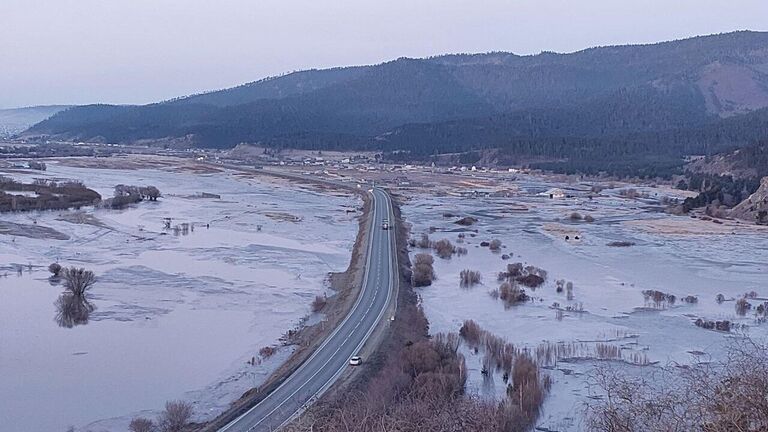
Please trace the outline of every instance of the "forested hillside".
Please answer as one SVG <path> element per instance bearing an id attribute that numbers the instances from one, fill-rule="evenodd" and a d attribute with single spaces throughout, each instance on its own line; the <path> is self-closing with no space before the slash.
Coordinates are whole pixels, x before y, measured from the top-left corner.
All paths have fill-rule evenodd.
<path id="1" fill-rule="evenodd" d="M 505 53 L 461 54 L 422 59 L 401 59 L 374 66 L 302 71 L 229 89 L 145 106 L 122 107 L 99 105 L 72 108 L 34 126 L 24 135 L 115 142 L 183 137 L 201 147 L 229 148 L 242 142 L 259 143 L 266 146 L 323 149 L 372 149 L 385 151 L 393 158 L 422 158 L 441 153 L 497 148 L 498 163 L 529 156 L 554 169 L 599 169 L 612 161 L 611 169 L 632 170 L 641 165 L 679 166 L 683 154 L 711 154 L 766 137 L 766 113 L 760 110 L 768 106 L 768 33 L 740 32 L 649 45 L 601 47 L 570 54 L 544 53 L 530 57 Z"/>

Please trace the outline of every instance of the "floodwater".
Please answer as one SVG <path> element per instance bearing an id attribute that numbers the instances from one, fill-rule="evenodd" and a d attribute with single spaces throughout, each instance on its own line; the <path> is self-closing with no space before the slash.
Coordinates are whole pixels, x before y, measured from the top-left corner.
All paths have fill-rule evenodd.
<path id="1" fill-rule="evenodd" d="M 8 173 L 23 180 L 39 177 L 78 179 L 108 198 L 115 184 L 156 185 L 165 196 L 157 202 L 143 202 L 122 210 L 95 209 L 2 215 L 2 221 L 32 227 L 45 227 L 63 234 L 47 238 L 0 234 L 0 428 L 5 432 L 62 431 L 73 425 L 77 430 L 124 431 L 133 415 L 154 417 L 168 400 L 183 399 L 194 403 L 196 421 L 216 416 L 247 389 L 262 382 L 291 352 L 290 346 L 252 366 L 247 363 L 263 346 L 280 345 L 280 337 L 307 317 L 312 299 L 326 290 L 327 273 L 346 269 L 357 229 L 358 197 L 318 192 L 282 182 L 250 178 L 227 171 L 204 174 L 167 167 L 160 169 L 121 170 L 76 168 L 50 162 L 46 173 Z M 46 266 L 57 261 L 64 266 L 86 267 L 98 276 L 88 300 L 95 308 L 82 323 L 63 327 L 58 324 L 56 302 L 64 288 L 50 278 Z M 220 198 L 199 198 L 202 192 L 220 194 Z M 165 226 L 165 218 L 171 218 L 169 230 Z"/>
<path id="2" fill-rule="evenodd" d="M 469 254 L 448 259 L 435 258 L 436 279 L 432 286 L 418 289 L 432 332 L 457 332 L 465 319 L 473 319 L 483 328 L 532 353 L 543 342 L 585 345 L 584 358 L 597 341 L 618 346 L 624 361 L 609 361 L 613 366 L 636 370 L 670 364 L 712 360 L 721 357 L 729 340 L 744 332 L 757 340 L 766 340 L 768 325 L 759 323 L 753 309 L 744 316 L 736 315 L 734 301 L 716 302 L 719 292 L 731 301 L 752 290 L 759 296 L 750 302 L 756 307 L 768 298 L 768 231 L 741 227 L 730 229 L 709 222 L 660 213 L 654 196 L 661 192 L 651 189 L 649 199 L 632 200 L 621 197 L 618 190 L 604 190 L 599 198 L 587 199 L 588 185 L 556 184 L 545 178 L 519 176 L 518 180 L 500 181 L 497 188 L 517 191 L 508 197 L 481 197 L 435 196 L 416 191 L 409 192 L 402 214 L 411 224 L 414 237 L 432 231 L 431 240 L 449 239 L 456 244 L 462 227 L 453 223 L 467 214 L 479 220 L 465 232 L 464 244 Z M 590 373 L 605 360 L 565 359 L 547 370 L 554 382 L 537 426 L 542 430 L 583 431 L 582 414 L 586 398 L 595 393 L 589 386 Z M 499 286 L 496 275 L 513 262 L 531 264 L 549 271 L 545 285 L 527 292 L 535 300 L 507 308 L 488 293 Z M 506 387 L 499 375 L 484 378 L 481 374 L 483 353 L 476 354 L 463 346 L 469 371 L 469 391 L 482 397 L 502 397 Z M 698 317 L 711 320 L 726 319 L 744 326 L 739 332 L 724 333 L 695 327 L 694 322 Z M 467 288 L 459 287 L 459 272 L 463 269 L 478 270 L 482 275 L 482 284 Z M 644 298 L 642 290 L 657 290 L 677 296 L 675 304 L 658 305 Z M 558 278 L 573 282 L 573 299 L 569 300 L 566 293 L 556 293 L 555 282 Z M 552 199 L 539 194 L 553 187 L 563 188 L 575 198 Z M 652 229 L 657 223 L 679 225 L 688 228 L 677 233 Z M 568 216 L 575 211 L 596 218 L 592 223 L 571 221 Z M 493 252 L 479 242 L 500 239 L 504 245 L 500 252 Z M 630 247 L 606 246 L 616 240 L 636 243 Z M 680 300 L 689 295 L 697 296 L 698 302 L 691 305 Z M 642 359 L 643 366 L 626 364 L 634 359 Z M 559 317 L 555 303 L 564 310 Z M 504 254 L 513 255 L 509 260 L 502 260 Z M 413 248 L 412 255 L 425 251 Z"/>

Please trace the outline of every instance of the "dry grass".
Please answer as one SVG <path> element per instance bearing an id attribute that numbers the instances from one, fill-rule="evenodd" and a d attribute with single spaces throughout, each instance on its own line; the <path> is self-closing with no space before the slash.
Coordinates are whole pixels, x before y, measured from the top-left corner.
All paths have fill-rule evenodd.
<path id="1" fill-rule="evenodd" d="M 484 353 L 482 374 L 489 377 L 492 371 L 502 373 L 504 382 L 508 381 L 511 376 L 511 382 L 507 388 L 507 399 L 503 400 L 499 406 L 504 422 L 499 430 L 504 431 L 511 430 L 515 431 L 528 429 L 538 417 L 542 403 L 551 385 L 549 376 L 542 376 L 538 364 L 531 359 L 528 354 L 502 338 L 483 329 L 475 322 L 470 319 L 463 323 L 460 334 L 466 343 L 473 347 L 482 349 Z"/>
<path id="2" fill-rule="evenodd" d="M 507 395 L 509 399 L 509 409 L 513 409 L 516 414 L 509 417 L 518 419 L 516 423 L 521 424 L 533 424 L 540 414 L 540 410 L 547 393 L 552 385 L 549 376 L 542 378 L 538 367 L 531 359 L 526 356 L 518 356 L 515 361 L 512 374 L 512 384 L 507 387 Z"/>
<path id="3" fill-rule="evenodd" d="M 563 361 L 577 359 L 590 359 L 622 361 L 626 363 L 643 366 L 650 364 L 649 360 L 645 353 L 634 351 L 625 356 L 618 345 L 600 342 L 593 343 L 581 342 L 546 342 L 539 345 L 535 350 L 535 359 L 540 366 L 556 367 L 558 362 Z"/>
<path id="4" fill-rule="evenodd" d="M 472 270 L 468 269 L 465 269 L 460 272 L 460 286 L 465 287 L 470 287 L 480 283 L 481 281 L 481 275 L 479 271 Z"/>

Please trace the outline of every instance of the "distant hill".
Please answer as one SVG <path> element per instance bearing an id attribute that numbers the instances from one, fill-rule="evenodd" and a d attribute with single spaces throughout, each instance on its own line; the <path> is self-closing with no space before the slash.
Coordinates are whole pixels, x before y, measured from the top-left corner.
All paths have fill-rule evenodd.
<path id="1" fill-rule="evenodd" d="M 400 59 L 378 65 L 297 72 L 228 89 L 144 106 L 118 106 L 97 105 L 71 108 L 30 128 L 25 134 L 84 140 L 96 139 L 114 143 L 183 137 L 197 146 L 227 148 L 245 142 L 267 146 L 319 149 L 373 149 L 417 158 L 444 152 L 502 148 L 517 154 L 573 159 L 582 154 L 628 156 L 635 155 L 677 158 L 682 154 L 717 152 L 764 136 L 766 124 L 744 124 L 735 119 L 753 115 L 752 120 L 765 121 L 761 110 L 768 107 L 768 33 L 738 32 L 648 45 L 600 47 L 569 54 L 545 53 L 524 57 L 509 53 L 459 54 L 422 59 Z M 721 135 L 721 126 L 729 131 Z"/>
<path id="2" fill-rule="evenodd" d="M 27 129 L 31 126 L 42 121 L 63 110 L 69 108 L 69 106 L 59 105 L 51 106 L 39 106 L 10 109 L 0 109 L 0 136 L 6 136 L 6 137 L 20 133 Z"/>

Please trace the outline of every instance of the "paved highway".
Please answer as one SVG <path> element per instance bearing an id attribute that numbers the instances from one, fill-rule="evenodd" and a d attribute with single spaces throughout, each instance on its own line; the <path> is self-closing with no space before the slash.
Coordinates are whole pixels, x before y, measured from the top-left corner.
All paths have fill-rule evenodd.
<path id="1" fill-rule="evenodd" d="M 349 359 L 357 354 L 380 321 L 394 292 L 397 275 L 394 231 L 382 229 L 382 220 L 387 219 L 393 224 L 394 218 L 391 200 L 387 193 L 375 187 L 372 192 L 372 216 L 369 227 L 367 256 L 362 288 L 359 297 L 348 315 L 321 346 L 291 375 L 276 389 L 251 409 L 221 429 L 220 432 L 273 431 L 278 429 L 315 400 L 332 385 L 344 370 L 349 367 Z"/>

